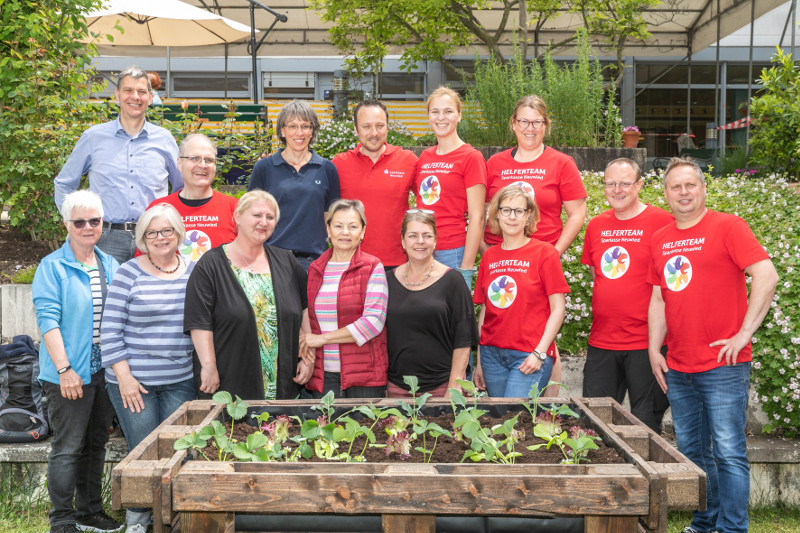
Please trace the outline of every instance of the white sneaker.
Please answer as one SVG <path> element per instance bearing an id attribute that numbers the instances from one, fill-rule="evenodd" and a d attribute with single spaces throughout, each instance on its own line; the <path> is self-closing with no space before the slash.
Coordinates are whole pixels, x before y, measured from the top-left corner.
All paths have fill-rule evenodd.
<path id="1" fill-rule="evenodd" d="M 141 524 L 134 524 L 130 525 L 127 525 L 125 532 L 128 533 L 146 533 L 147 531 L 147 527 Z"/>

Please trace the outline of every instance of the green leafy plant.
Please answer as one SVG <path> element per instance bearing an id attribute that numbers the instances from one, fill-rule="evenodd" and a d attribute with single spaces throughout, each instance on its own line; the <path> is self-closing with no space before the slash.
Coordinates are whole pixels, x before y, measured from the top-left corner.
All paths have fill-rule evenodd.
<path id="1" fill-rule="evenodd" d="M 17 266 L 18 270 L 12 275 L 3 274 L 3 276 L 10 280 L 11 283 L 22 284 L 32 284 L 35 273 L 37 269 L 37 265 L 34 265 L 22 268 L 18 265 Z"/>
<path id="2" fill-rule="evenodd" d="M 459 130 L 465 140 L 475 145 L 494 146 L 511 146 L 516 144 L 516 137 L 509 127 L 509 119 L 519 98 L 535 93 L 544 99 L 552 122 L 548 144 L 561 147 L 619 146 L 621 139 L 621 124 L 618 107 L 615 102 L 615 85 L 604 78 L 599 62 L 593 55 L 585 33 L 579 31 L 576 49 L 576 61 L 559 66 L 548 51 L 542 61 L 535 60 L 528 64 L 517 49 L 511 60 L 502 62 L 493 57 L 488 62 L 475 61 L 474 83 L 469 83 L 464 110 L 464 117 Z"/>
<path id="3" fill-rule="evenodd" d="M 768 173 L 786 173 L 792 181 L 800 180 L 800 145 L 797 140 L 800 136 L 800 72 L 791 55 L 778 48 L 776 54 L 772 59 L 773 66 L 763 70 L 759 80 L 762 86 L 760 95 L 752 98 L 750 104 L 750 115 L 752 119 L 752 135 L 749 142 L 752 160 L 755 165 L 763 165 Z"/>
<path id="4" fill-rule="evenodd" d="M 236 421 L 243 419 L 247 413 L 248 404 L 238 397 L 234 400 L 229 392 L 223 391 L 218 391 L 211 397 L 215 403 L 224 405 L 227 413 L 230 418 L 230 431 L 220 421 L 215 420 L 198 431 L 177 440 L 172 447 L 176 450 L 195 449 L 206 459 L 211 460 L 202 452 L 209 440 L 213 439 L 213 443 L 217 450 L 218 454 L 217 460 L 222 461 L 227 460 L 229 455 L 234 453 L 235 446 L 231 439 Z"/>
<path id="5" fill-rule="evenodd" d="M 587 455 L 590 450 L 599 448 L 594 441 L 599 439 L 594 432 L 574 427 L 570 429 L 571 436 L 564 428 L 564 416 L 579 417 L 567 404 L 561 404 L 557 407 L 554 405 L 544 410 L 534 421 L 533 431 L 534 435 L 544 440 L 544 443 L 526 447 L 531 450 L 536 450 L 544 446 L 549 450 L 554 445 L 559 449 L 564 457 L 562 464 L 578 464 L 582 461 L 588 461 Z"/>

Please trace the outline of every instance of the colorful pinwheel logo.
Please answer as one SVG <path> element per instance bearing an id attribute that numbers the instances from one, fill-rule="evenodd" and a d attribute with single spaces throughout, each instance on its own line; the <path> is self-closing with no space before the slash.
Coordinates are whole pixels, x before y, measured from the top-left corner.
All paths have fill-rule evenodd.
<path id="1" fill-rule="evenodd" d="M 436 176 L 429 176 L 423 180 L 420 186 L 419 196 L 422 198 L 422 202 L 426 205 L 431 205 L 435 203 L 440 199 L 441 191 L 441 186 Z"/>
<path id="2" fill-rule="evenodd" d="M 195 261 L 211 248 L 211 242 L 209 238 L 204 232 L 196 230 L 192 230 L 187 233 L 183 243 L 180 249 L 181 254 L 187 258 Z"/>
<path id="3" fill-rule="evenodd" d="M 606 278 L 611 279 L 616 279 L 624 275 L 628 270 L 630 266 L 629 261 L 630 257 L 626 249 L 620 246 L 615 246 L 606 250 L 603 254 L 601 262 L 601 269 Z"/>
<path id="4" fill-rule="evenodd" d="M 503 275 L 492 281 L 487 292 L 487 296 L 494 306 L 501 309 L 509 307 L 515 300 L 517 293 L 517 285 L 511 276 Z"/>
<path id="5" fill-rule="evenodd" d="M 692 277 L 692 269 L 689 260 L 684 256 L 675 256 L 668 260 L 664 268 L 664 275 L 668 289 L 675 292 L 681 291 L 687 287 Z"/>
<path id="6" fill-rule="evenodd" d="M 511 184 L 512 185 L 521 187 L 524 191 L 531 195 L 532 198 L 535 198 L 535 191 L 532 185 L 524 181 L 518 181 Z"/>

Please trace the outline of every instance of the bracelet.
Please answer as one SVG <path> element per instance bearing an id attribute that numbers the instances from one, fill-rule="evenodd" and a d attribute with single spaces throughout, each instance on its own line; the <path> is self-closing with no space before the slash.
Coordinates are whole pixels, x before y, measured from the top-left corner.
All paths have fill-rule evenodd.
<path id="1" fill-rule="evenodd" d="M 57 372 L 59 375 L 63 374 L 71 369 L 71 365 L 68 364 L 68 365 L 62 368 L 57 370 Z"/>

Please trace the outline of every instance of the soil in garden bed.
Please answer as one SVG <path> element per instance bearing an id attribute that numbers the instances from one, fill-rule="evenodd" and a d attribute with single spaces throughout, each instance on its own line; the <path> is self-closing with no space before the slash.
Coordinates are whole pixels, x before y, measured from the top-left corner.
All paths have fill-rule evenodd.
<path id="1" fill-rule="evenodd" d="M 524 436 L 515 443 L 515 450 L 523 455 L 514 460 L 515 464 L 558 464 L 565 458 L 560 449 L 554 444 L 549 450 L 544 446 L 533 452 L 526 447 L 543 443 L 543 440 L 533 435 L 533 426 L 530 415 L 526 412 L 521 412 L 515 428 L 524 430 Z M 440 436 L 437 441 L 430 463 L 460 463 L 469 444 L 446 436 Z M 368 463 L 401 462 L 426 462 L 423 453 L 412 449 L 423 446 L 421 434 L 412 443 L 410 457 L 402 459 L 394 453 L 387 457 L 382 447 L 367 447 L 363 454 Z M 589 464 L 619 464 L 625 462 L 616 450 L 597 440 L 598 449 L 588 451 Z M 241 421 L 234 426 L 233 441 L 244 442 L 248 436 L 256 431 L 257 427 Z M 425 420 L 452 432 L 453 414 L 446 414 L 438 416 L 425 416 Z M 513 417 L 517 413 L 510 412 L 499 418 L 486 415 L 480 419 L 482 427 L 488 429 Z M 586 429 L 591 429 L 582 419 L 567 418 L 561 428 L 569 433 L 570 427 L 575 426 Z M 377 444 L 385 444 L 388 436 L 385 430 L 376 426 L 373 429 Z M 350 456 L 357 456 L 364 447 L 365 437 L 356 438 Z M 202 452 L 211 459 L 217 458 L 217 450 L 209 444 Z M 299 424 L 293 420 L 290 430 L 290 437 L 300 435 Z M 349 443 L 340 442 L 337 453 L 347 452 Z M 319 462 L 327 461 L 312 455 L 311 459 L 303 459 L 300 461 Z M 427 435 L 427 449 L 431 450 L 433 439 Z M 297 446 L 291 440 L 285 443 L 293 449 Z M 495 436 L 496 440 L 502 440 L 503 436 Z M 473 462 L 467 458 L 466 463 Z M 502 452 L 508 451 L 503 447 Z"/>

